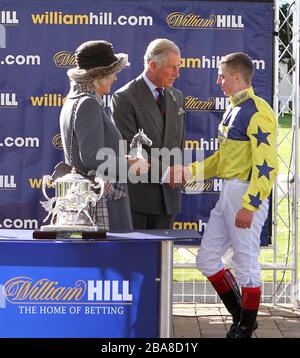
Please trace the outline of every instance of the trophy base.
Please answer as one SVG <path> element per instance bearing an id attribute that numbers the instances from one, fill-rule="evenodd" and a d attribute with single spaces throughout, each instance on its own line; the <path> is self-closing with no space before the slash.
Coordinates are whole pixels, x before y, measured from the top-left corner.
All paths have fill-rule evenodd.
<path id="1" fill-rule="evenodd" d="M 51 231 L 60 232 L 86 232 L 86 231 L 90 232 L 94 232 L 99 231 L 99 227 L 98 226 L 78 225 L 44 225 L 46 226 L 41 226 L 41 231 L 48 231 L 53 232 Z"/>
<path id="2" fill-rule="evenodd" d="M 50 225 L 45 225 L 47 226 L 42 226 L 40 230 L 35 230 L 33 233 L 33 239 L 52 239 L 54 240 L 59 239 L 75 239 L 94 240 L 106 238 L 106 231 L 100 229 L 96 226 L 71 226 L 66 225 L 62 226 Z"/>

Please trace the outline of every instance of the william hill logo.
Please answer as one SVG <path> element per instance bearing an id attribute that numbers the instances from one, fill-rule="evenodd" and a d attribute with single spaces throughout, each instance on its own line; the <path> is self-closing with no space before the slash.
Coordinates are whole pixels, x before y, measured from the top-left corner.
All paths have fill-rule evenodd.
<path id="1" fill-rule="evenodd" d="M 60 51 L 53 56 L 53 60 L 55 64 L 57 67 L 68 68 L 75 67 L 76 65 L 75 58 L 75 54 L 72 53 L 68 51 Z M 128 58 L 128 54 L 127 53 L 126 63 L 126 67 L 130 67 L 130 63 Z"/>
<path id="2" fill-rule="evenodd" d="M 24 304 L 39 303 L 51 303 L 60 304 L 70 302 L 75 302 L 78 304 L 83 304 L 91 302 L 98 302 L 131 303 L 133 300 L 133 296 L 130 292 L 130 281 L 106 280 L 79 280 L 68 286 L 60 284 L 59 281 L 42 278 L 38 280 L 34 280 L 32 277 L 20 276 L 18 277 L 13 277 L 4 283 L 4 294 L 8 302 L 17 304 L 20 303 Z"/>
<path id="3" fill-rule="evenodd" d="M 16 189 L 15 176 L 13 175 L 0 175 L 0 189 Z"/>
<path id="4" fill-rule="evenodd" d="M 6 48 L 7 44 L 7 37 L 6 30 L 6 26 L 11 26 L 18 25 L 19 23 L 19 21 L 17 17 L 16 11 L 0 11 L 0 48 Z M 3 63 L 3 61 L 0 62 Z"/>
<path id="5" fill-rule="evenodd" d="M 31 96 L 30 99 L 32 106 L 36 106 L 39 107 L 44 106 L 46 107 L 59 106 L 59 107 L 63 105 L 66 99 L 63 94 L 49 93 L 50 94 L 45 94 L 42 96 Z"/>
<path id="6" fill-rule="evenodd" d="M 204 181 L 192 182 L 184 186 L 184 193 L 189 194 L 210 193 L 217 193 L 221 191 L 222 187 L 222 179 L 209 179 Z"/>
<path id="7" fill-rule="evenodd" d="M 31 96 L 30 99 L 31 105 L 35 107 L 62 107 L 65 102 L 67 98 L 67 97 L 62 94 L 54 93 L 47 93 L 42 96 Z M 8 94 L 0 94 L 0 107 L 4 106 L 9 107 L 14 107 L 18 104 L 15 98 L 15 94 L 10 94 L 6 93 Z M 102 98 L 104 105 L 104 107 L 110 107 L 110 104 L 112 95 L 103 95 Z"/>
<path id="8" fill-rule="evenodd" d="M 52 138 L 52 143 L 56 149 L 63 149 L 62 141 L 61 139 L 61 135 L 60 133 L 56 135 Z"/>
<path id="9" fill-rule="evenodd" d="M 212 15 L 208 18 L 201 18 L 201 16 L 197 14 L 192 14 L 194 13 L 187 14 L 179 12 L 175 12 L 168 15 L 166 21 L 169 27 L 174 28 L 206 29 L 228 28 L 233 29 L 243 29 L 244 27 L 242 16 L 238 15 Z"/>
<path id="10" fill-rule="evenodd" d="M 173 229 L 178 230 L 194 230 L 200 233 L 203 233 L 207 225 L 203 220 L 199 219 L 198 222 L 179 222 L 175 221 L 173 225 Z"/>
<path id="11" fill-rule="evenodd" d="M 56 66 L 61 67 L 72 67 L 76 65 L 75 59 L 75 55 L 73 53 L 66 51 L 60 51 L 53 56 L 53 60 Z"/>
<path id="12" fill-rule="evenodd" d="M 16 93 L 0 93 L 0 107 L 2 107 L 13 108 L 18 106 L 18 103 L 16 99 Z"/>
<path id="13" fill-rule="evenodd" d="M 194 57 L 187 57 L 189 58 L 182 57 L 181 60 L 180 68 L 195 69 L 214 69 L 219 68 L 219 63 L 222 57 L 223 56 L 216 56 L 214 55 L 210 57 L 204 56 Z M 260 59 L 256 60 L 252 60 L 255 69 L 260 70 L 265 70 L 266 65 L 264 60 Z"/>
<path id="14" fill-rule="evenodd" d="M 19 24 L 19 20 L 18 20 L 16 11 L 0 11 L 0 24 L 5 25 L 15 25 Z"/>
<path id="15" fill-rule="evenodd" d="M 221 97 L 210 97 L 207 99 L 199 99 L 198 97 L 188 96 L 186 97 L 185 98 L 185 110 L 188 111 L 224 111 L 229 104 L 229 98 Z"/>
<path id="16" fill-rule="evenodd" d="M 204 138 L 200 138 L 200 140 L 185 140 L 185 149 L 200 150 L 215 151 L 218 149 L 219 145 L 218 138 L 213 138 L 215 137 L 205 140 Z"/>
<path id="17" fill-rule="evenodd" d="M 222 57 L 223 56 L 213 56 L 209 57 L 203 56 L 199 56 L 201 57 L 190 57 L 186 58 L 182 57 L 181 59 L 181 63 L 180 68 L 193 68 L 202 69 L 207 68 L 211 69 L 217 68 L 219 67 L 219 63 Z"/>

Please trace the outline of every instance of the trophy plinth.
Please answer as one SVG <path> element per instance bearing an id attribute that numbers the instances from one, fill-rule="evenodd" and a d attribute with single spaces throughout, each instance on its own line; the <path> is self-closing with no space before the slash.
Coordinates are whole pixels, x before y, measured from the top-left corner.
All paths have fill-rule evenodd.
<path id="1" fill-rule="evenodd" d="M 50 225 L 48 226 L 42 226 L 40 230 L 35 230 L 33 233 L 33 238 L 36 239 L 52 240 L 71 239 L 97 240 L 101 239 L 102 240 L 106 238 L 106 231 L 100 229 L 96 227 L 90 228 L 90 227 L 85 230 L 74 231 L 74 228 L 70 227 L 70 229 L 66 227 L 62 229 L 54 227 Z"/>
<path id="2" fill-rule="evenodd" d="M 42 188 L 43 194 L 47 200 L 41 203 L 48 213 L 47 217 L 44 220 L 45 223 L 50 217 L 50 225 L 41 226 L 40 230 L 36 230 L 33 235 L 34 238 L 69 238 L 90 238 L 101 238 L 106 237 L 105 230 L 101 230 L 95 223 L 93 219 L 93 214 L 96 210 L 96 206 L 103 194 L 104 190 L 104 182 L 100 177 L 96 177 L 93 183 L 88 179 L 76 173 L 74 167 L 72 172 L 63 176 L 55 180 L 49 175 L 43 177 Z M 46 186 L 55 188 L 55 196 L 52 198 L 48 197 L 46 190 Z"/>

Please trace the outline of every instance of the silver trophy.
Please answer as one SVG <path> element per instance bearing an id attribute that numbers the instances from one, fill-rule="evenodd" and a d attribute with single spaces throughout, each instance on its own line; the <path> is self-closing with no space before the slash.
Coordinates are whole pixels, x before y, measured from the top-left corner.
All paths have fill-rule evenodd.
<path id="1" fill-rule="evenodd" d="M 133 153 L 136 158 L 140 159 L 144 159 L 142 152 L 143 145 L 152 146 L 152 142 L 148 136 L 144 133 L 143 129 L 139 129 L 139 131 L 133 138 L 130 145 L 131 153 Z"/>
<path id="2" fill-rule="evenodd" d="M 71 173 L 65 175 L 55 180 L 49 175 L 43 176 L 42 187 L 42 192 L 47 200 L 40 202 L 48 213 L 43 222 L 46 222 L 50 217 L 50 225 L 41 226 L 41 231 L 81 232 L 84 231 L 98 231 L 99 227 L 95 223 L 92 217 L 92 211 L 95 210 L 97 202 L 99 201 L 103 194 L 104 190 L 104 181 L 99 177 L 95 177 L 94 183 L 77 173 L 74 168 L 73 168 Z M 55 197 L 50 198 L 47 194 L 46 189 L 48 187 L 55 187 Z"/>

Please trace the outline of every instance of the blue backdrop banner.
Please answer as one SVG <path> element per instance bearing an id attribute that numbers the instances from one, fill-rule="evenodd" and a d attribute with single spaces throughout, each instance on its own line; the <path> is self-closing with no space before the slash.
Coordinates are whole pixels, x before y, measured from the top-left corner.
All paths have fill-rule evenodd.
<path id="1" fill-rule="evenodd" d="M 69 88 L 66 70 L 74 66 L 74 52 L 80 43 L 89 40 L 104 39 L 113 43 L 116 52 L 122 52 L 128 55 L 126 70 L 122 71 L 112 89 L 114 91 L 143 71 L 143 56 L 148 43 L 156 38 L 169 38 L 179 45 L 182 54 L 181 75 L 174 85 L 184 93 L 186 117 L 185 148 L 193 153 L 194 158 L 202 154 L 206 157 L 217 149 L 217 127 L 228 102 L 216 83 L 219 58 L 230 52 L 244 51 L 253 58 L 255 70 L 254 85 L 257 94 L 272 103 L 273 40 L 273 2 L 201 1 L 175 1 L 163 0 L 142 1 L 107 0 L 97 1 L 55 0 L 39 2 L 31 0 L 0 0 L 0 65 L 1 69 L 0 90 L 0 145 L 1 149 L 0 166 L 0 228 L 25 229 L 37 229 L 42 223 L 45 213 L 39 202 L 42 198 L 41 185 L 43 175 L 51 173 L 56 163 L 63 159 L 59 130 L 59 114 Z M 177 217 L 173 228 L 184 229 L 195 229 L 202 234 L 208 219 L 210 211 L 215 205 L 222 183 L 220 179 L 213 178 L 184 192 L 182 212 Z M 269 244 L 270 230 L 267 222 L 262 235 L 262 245 Z M 110 95 L 106 95 L 103 100 L 108 108 L 110 100 Z"/>

